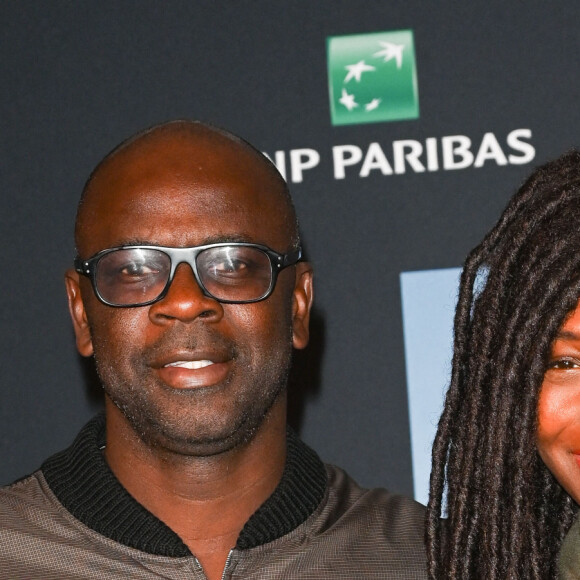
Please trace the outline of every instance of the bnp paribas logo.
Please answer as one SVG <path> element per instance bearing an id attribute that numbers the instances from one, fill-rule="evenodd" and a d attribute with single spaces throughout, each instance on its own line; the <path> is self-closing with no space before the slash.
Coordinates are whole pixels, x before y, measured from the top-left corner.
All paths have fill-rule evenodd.
<path id="1" fill-rule="evenodd" d="M 419 118 L 418 91 L 414 45 L 412 30 L 397 31 L 330 37 L 327 40 L 329 89 L 332 125 L 342 125 L 368 123 Z"/>

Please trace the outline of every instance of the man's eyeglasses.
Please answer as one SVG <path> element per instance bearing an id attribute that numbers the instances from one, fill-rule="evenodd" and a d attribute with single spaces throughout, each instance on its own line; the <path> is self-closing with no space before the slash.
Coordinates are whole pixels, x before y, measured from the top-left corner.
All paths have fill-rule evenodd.
<path id="1" fill-rule="evenodd" d="M 297 249 L 285 254 L 280 254 L 265 246 L 248 243 L 218 243 L 188 248 L 174 248 L 155 246 L 125 246 L 102 250 L 87 260 L 77 257 L 74 262 L 76 272 L 90 278 L 96 296 L 106 305 L 119 307 L 142 306 L 151 304 L 163 298 L 168 291 L 178 265 L 182 263 L 189 264 L 200 287 L 206 295 L 222 303 L 251 303 L 266 299 L 273 291 L 279 271 L 298 262 L 301 257 L 301 250 Z"/>

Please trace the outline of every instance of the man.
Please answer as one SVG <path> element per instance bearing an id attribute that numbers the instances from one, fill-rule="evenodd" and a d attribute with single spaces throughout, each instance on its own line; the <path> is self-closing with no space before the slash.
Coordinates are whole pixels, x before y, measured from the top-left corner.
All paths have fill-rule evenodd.
<path id="1" fill-rule="evenodd" d="M 0 492 L 0 568 L 6 578 L 423 578 L 422 511 L 415 503 L 380 490 L 362 490 L 341 470 L 326 465 L 286 427 L 286 383 L 293 348 L 306 347 L 312 294 L 312 268 L 301 259 L 296 216 L 284 181 L 268 160 L 236 136 L 199 123 L 177 121 L 152 128 L 123 143 L 99 164 L 85 187 L 77 215 L 75 269 L 66 273 L 66 287 L 79 353 L 93 357 L 105 392 L 105 415 L 89 422 L 69 449 L 47 460 L 40 471 Z"/>

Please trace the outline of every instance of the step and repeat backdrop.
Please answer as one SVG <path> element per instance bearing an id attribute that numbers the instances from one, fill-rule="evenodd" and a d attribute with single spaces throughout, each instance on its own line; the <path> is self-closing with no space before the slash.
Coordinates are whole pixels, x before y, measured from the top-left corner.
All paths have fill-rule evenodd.
<path id="1" fill-rule="evenodd" d="M 191 118 L 211 122 L 242 135 L 270 157 L 287 179 L 299 213 L 306 253 L 316 270 L 311 346 L 296 356 L 290 391 L 290 422 L 326 461 L 340 464 L 365 486 L 383 486 L 424 500 L 429 468 L 429 449 L 448 376 L 452 319 L 459 268 L 468 252 L 496 220 L 507 201 L 532 168 L 580 144 L 579 3 L 575 1 L 507 3 L 502 0 L 458 2 L 320 0 L 215 2 L 109 1 L 94 2 L 6 0 L 0 4 L 0 299 L 0 483 L 7 483 L 35 469 L 44 458 L 68 445 L 84 422 L 103 406 L 91 363 L 77 356 L 65 299 L 63 274 L 74 258 L 73 223 L 77 200 L 88 173 L 105 153 L 130 134 L 166 119 Z"/>

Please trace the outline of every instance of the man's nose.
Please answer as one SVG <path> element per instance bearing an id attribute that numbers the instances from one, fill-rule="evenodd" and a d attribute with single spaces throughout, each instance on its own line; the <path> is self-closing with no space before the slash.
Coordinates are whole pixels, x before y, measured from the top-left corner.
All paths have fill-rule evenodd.
<path id="1" fill-rule="evenodd" d="M 186 322 L 202 317 L 211 321 L 219 321 L 223 315 L 223 308 L 221 303 L 205 294 L 197 281 L 190 265 L 183 263 L 178 265 L 172 281 L 166 294 L 162 299 L 150 306 L 149 315 L 153 322 L 160 323 L 167 320 L 176 319 Z"/>

